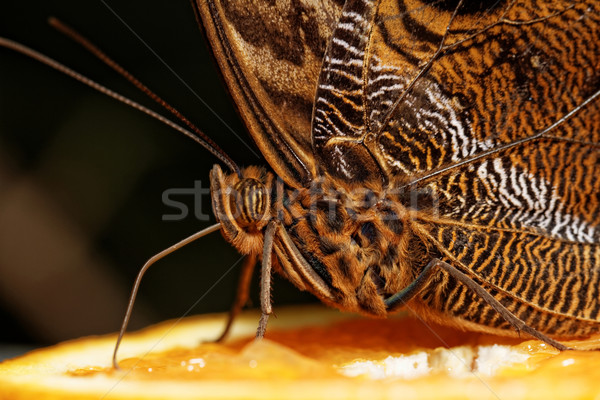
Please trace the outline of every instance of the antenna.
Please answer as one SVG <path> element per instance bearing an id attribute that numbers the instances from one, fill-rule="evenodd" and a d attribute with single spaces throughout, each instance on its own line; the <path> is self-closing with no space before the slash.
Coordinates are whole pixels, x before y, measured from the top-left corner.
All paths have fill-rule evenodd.
<path id="1" fill-rule="evenodd" d="M 103 62 L 110 67 L 188 126 L 193 131 L 189 130 L 148 108 L 100 84 L 47 56 L 17 42 L 0 36 L 0 46 L 17 52 L 31 58 L 52 68 L 98 91 L 146 114 L 182 133 L 203 146 L 225 164 L 229 168 L 241 178 L 241 171 L 237 165 L 217 144 L 193 124 L 178 111 L 163 100 L 84 37 L 54 17 L 49 20 L 50 25 L 81 45 Z M 151 257 L 142 267 L 138 273 L 129 299 L 127 308 L 114 349 L 112 362 L 115 369 L 119 369 L 117 361 L 117 355 L 120 344 L 125 333 L 131 317 L 133 308 L 142 278 L 150 266 L 167 255 L 196 240 L 220 229 L 221 224 L 217 223 L 194 234 Z"/>
<path id="2" fill-rule="evenodd" d="M 217 223 L 198 232 L 188 237 L 160 252 L 149 259 L 142 267 L 138 273 L 129 299 L 127 308 L 119 333 L 113 353 L 112 361 L 114 369 L 120 369 L 117 360 L 117 355 L 120 344 L 128 326 L 137 294 L 139 289 L 142 278 L 150 266 L 167 255 L 196 240 L 220 229 L 221 224 Z"/>
<path id="3" fill-rule="evenodd" d="M 88 40 L 55 18 L 49 20 L 51 25 L 67 36 L 79 43 L 108 66 L 117 72 L 152 99 L 162 106 L 187 125 L 192 131 L 187 129 L 167 118 L 133 100 L 126 97 L 102 85 L 62 64 L 57 61 L 26 46 L 9 39 L 0 37 L 0 46 L 4 47 L 29 57 L 54 69 L 116 100 L 140 111 L 152 117 L 187 136 L 201 145 L 221 161 L 233 172 L 241 178 L 241 170 L 233 160 L 211 139 L 174 108 L 167 103 L 96 47 Z"/>

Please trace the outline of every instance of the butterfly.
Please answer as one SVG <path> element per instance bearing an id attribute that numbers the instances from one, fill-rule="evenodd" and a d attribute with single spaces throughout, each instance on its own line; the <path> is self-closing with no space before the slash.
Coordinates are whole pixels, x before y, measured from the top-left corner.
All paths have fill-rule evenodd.
<path id="1" fill-rule="evenodd" d="M 600 325 L 600 56 L 600 11 L 595 1 L 498 1 L 493 4 L 471 1 L 351 0 L 270 2 L 258 1 L 196 0 L 195 9 L 232 96 L 251 135 L 274 173 L 252 167 L 227 175 L 216 165 L 211 174 L 213 207 L 224 237 L 251 260 L 243 270 L 250 271 L 257 258 L 261 258 L 261 318 L 258 335 L 263 335 L 271 311 L 270 278 L 273 270 L 333 307 L 383 318 L 403 305 L 423 318 L 467 329 L 513 335 L 522 330 L 559 348 L 566 348 L 548 336 L 573 337 L 597 331 Z"/>
<path id="2" fill-rule="evenodd" d="M 272 309 L 270 296 L 272 271 L 277 271 L 298 287 L 341 309 L 383 318 L 403 305 L 424 318 L 464 328 L 508 334 L 524 331 L 558 348 L 567 348 L 548 336 L 580 336 L 598 330 L 597 266 L 600 255 L 598 225 L 598 58 L 598 13 L 593 2 L 497 2 L 493 7 L 470 1 L 431 2 L 352 0 L 345 2 L 196 2 L 195 8 L 234 99 L 253 138 L 273 171 L 255 167 L 240 169 L 223 157 L 232 172 L 226 176 L 218 165 L 212 169 L 211 184 L 213 206 L 222 234 L 247 258 L 234 311 L 243 306 L 254 263 L 261 257 L 261 319 L 257 336 L 263 336 Z"/>

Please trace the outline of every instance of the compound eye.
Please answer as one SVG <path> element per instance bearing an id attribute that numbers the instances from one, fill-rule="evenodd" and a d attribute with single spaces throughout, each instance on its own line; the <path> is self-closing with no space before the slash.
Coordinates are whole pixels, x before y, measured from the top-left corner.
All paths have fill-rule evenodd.
<path id="1" fill-rule="evenodd" d="M 268 196 L 265 186 L 258 180 L 250 178 L 245 178 L 238 182 L 233 188 L 230 198 L 230 207 L 237 223 L 242 227 L 247 227 L 253 225 L 262 220 L 267 210 Z"/>

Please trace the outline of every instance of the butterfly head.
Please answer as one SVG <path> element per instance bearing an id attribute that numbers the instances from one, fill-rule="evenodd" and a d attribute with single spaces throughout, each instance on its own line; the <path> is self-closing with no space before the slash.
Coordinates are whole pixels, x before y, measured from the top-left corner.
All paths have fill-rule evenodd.
<path id="1" fill-rule="evenodd" d="M 241 177 L 236 174 L 224 175 L 219 165 L 215 165 L 211 173 L 211 191 L 213 210 L 217 219 L 221 224 L 221 230 L 226 240 L 233 244 L 241 254 L 259 254 L 262 250 L 264 229 L 271 218 L 271 193 L 273 185 L 273 175 L 258 167 L 249 167 L 242 170 Z"/>

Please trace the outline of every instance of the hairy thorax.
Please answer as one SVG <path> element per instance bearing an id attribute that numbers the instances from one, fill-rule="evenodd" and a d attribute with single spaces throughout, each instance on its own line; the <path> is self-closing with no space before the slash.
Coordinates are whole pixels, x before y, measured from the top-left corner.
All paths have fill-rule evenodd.
<path id="1" fill-rule="evenodd" d="M 262 254 L 265 228 L 270 221 L 278 221 L 279 227 L 273 243 L 275 257 L 273 268 L 301 289 L 310 291 L 326 303 L 344 310 L 359 312 L 375 316 L 386 316 L 387 312 L 384 300 L 404 288 L 413 281 L 428 260 L 420 233 L 423 228 L 413 217 L 414 211 L 402 205 L 401 195 L 384 190 L 378 191 L 366 188 L 342 188 L 325 179 L 314 181 L 309 187 L 297 189 L 287 187 L 270 173 L 255 167 L 244 168 L 241 178 L 234 174 L 224 176 L 219 167 L 215 167 L 211 175 L 211 188 L 215 214 L 221 223 L 224 237 L 243 254 Z"/>

